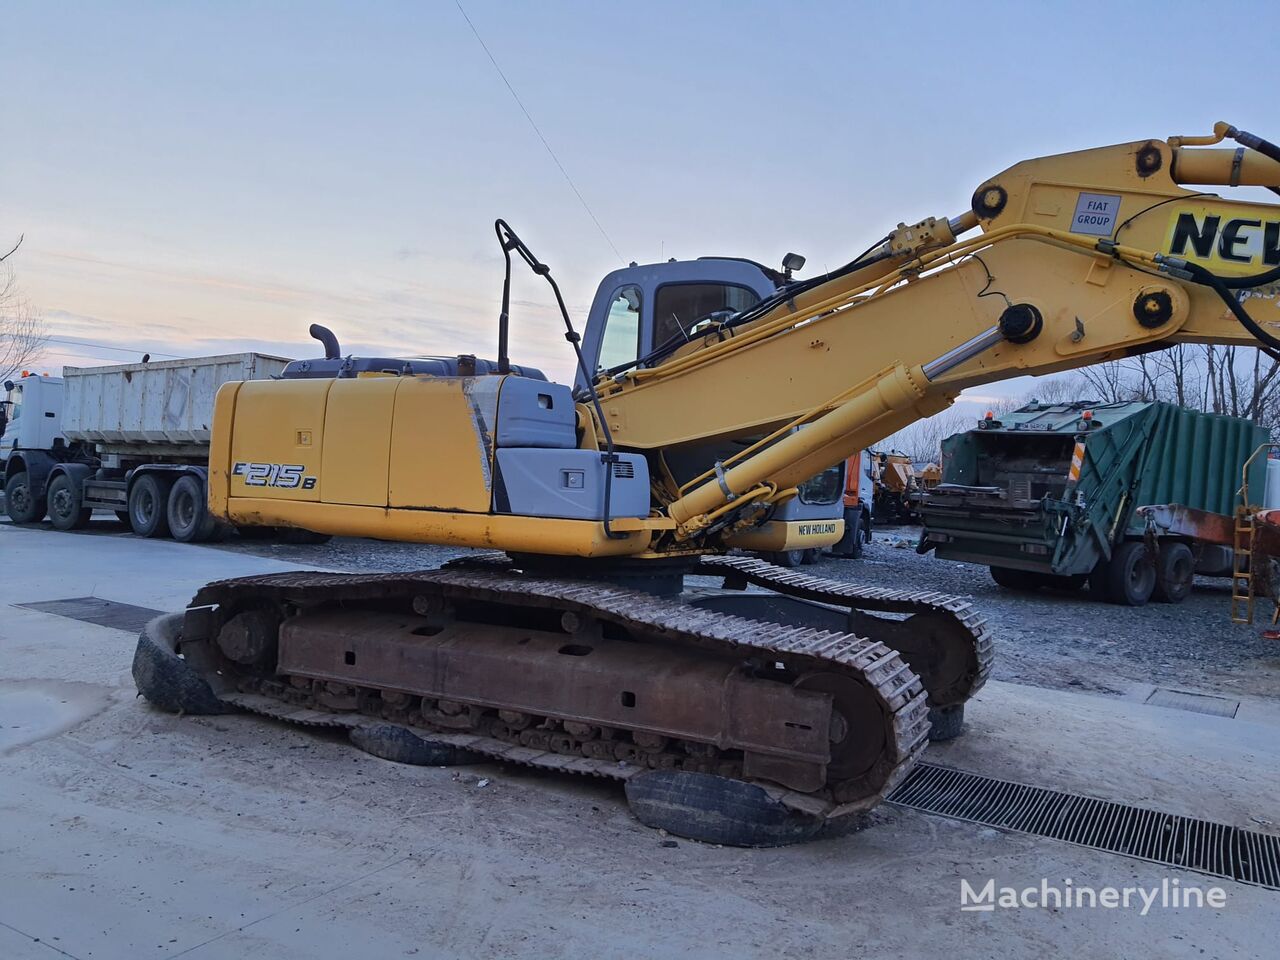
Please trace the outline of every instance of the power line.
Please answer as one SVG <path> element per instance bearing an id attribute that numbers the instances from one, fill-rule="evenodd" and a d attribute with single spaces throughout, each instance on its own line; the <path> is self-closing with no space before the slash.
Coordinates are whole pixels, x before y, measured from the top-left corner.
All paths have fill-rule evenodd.
<path id="1" fill-rule="evenodd" d="M 540 130 L 500 66 L 480 35 L 462 5 L 461 0 L 454 0 L 460 12 L 504 83 L 545 148 L 597 228 L 620 261 L 626 262 L 583 196 L 574 183 L 547 140 Z"/>
<path id="2" fill-rule="evenodd" d="M 134 354 L 138 356 L 148 353 L 153 357 L 171 359 L 180 359 L 180 357 L 156 351 L 150 351 L 129 347 L 86 341 L 82 341 L 50 336 L 43 338 L 46 342 L 108 350 L 124 353 Z"/>

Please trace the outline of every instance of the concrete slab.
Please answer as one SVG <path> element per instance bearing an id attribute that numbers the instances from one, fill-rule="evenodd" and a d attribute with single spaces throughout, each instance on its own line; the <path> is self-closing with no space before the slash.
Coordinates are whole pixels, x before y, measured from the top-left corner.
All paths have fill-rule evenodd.
<path id="1" fill-rule="evenodd" d="M 776 850 L 746 851 L 681 842 L 672 849 L 632 819 L 614 785 L 490 765 L 463 771 L 401 767 L 357 753 L 341 739 L 250 717 L 179 718 L 154 711 L 135 698 L 128 670 L 134 639 L 129 633 L 11 607 L 13 603 L 88 595 L 173 610 L 209 579 L 285 568 L 283 564 L 210 549 L 121 537 L 80 537 L 0 526 L 0 663 L 4 664 L 0 696 L 23 694 L 0 724 L 18 724 L 0 760 L 0 957 L 95 957 L 506 957 L 885 956 L 1021 957 L 1059 954 L 1191 957 L 1266 956 L 1280 935 L 1279 894 L 1043 840 L 884 806 L 870 829 L 846 838 Z M 933 762 L 1272 831 L 1251 817 L 1274 818 L 1280 747 L 1274 723 L 1202 716 L 1133 702 L 993 683 L 972 706 L 968 736 L 929 755 Z M 1112 910 L 1023 908 L 984 913 L 959 912 L 960 880 L 979 886 L 988 880 L 1020 888 L 1041 882 L 1156 886 L 1165 878 L 1228 890 L 1225 909 Z"/>

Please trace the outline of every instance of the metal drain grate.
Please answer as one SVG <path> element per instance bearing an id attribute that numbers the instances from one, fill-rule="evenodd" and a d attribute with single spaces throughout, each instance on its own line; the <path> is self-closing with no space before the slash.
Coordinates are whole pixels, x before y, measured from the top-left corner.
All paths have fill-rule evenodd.
<path id="1" fill-rule="evenodd" d="M 1239 707 L 1240 703 L 1223 697 L 1157 688 L 1145 700 L 1146 704 L 1172 708 L 1204 714 L 1229 718 L 1234 718 Z"/>
<path id="2" fill-rule="evenodd" d="M 887 800 L 903 806 L 991 826 L 1004 828 L 1274 889 L 1280 889 L 1280 838 L 1223 824 L 991 778 L 929 764 L 919 764 Z"/>
<path id="3" fill-rule="evenodd" d="M 163 611 L 92 597 L 84 597 L 20 604 L 16 606 L 97 625 L 132 632 L 139 632 L 146 623 L 163 613 Z"/>

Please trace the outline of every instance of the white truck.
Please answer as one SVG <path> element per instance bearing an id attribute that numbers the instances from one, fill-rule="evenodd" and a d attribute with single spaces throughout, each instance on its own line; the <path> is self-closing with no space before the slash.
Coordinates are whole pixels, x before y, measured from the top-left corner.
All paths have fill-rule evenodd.
<path id="1" fill-rule="evenodd" d="M 280 374 L 289 360 L 255 353 L 87 368 L 64 367 L 62 378 L 29 374 L 5 383 L 5 400 L 0 401 L 0 463 L 3 467 L 6 512 L 14 523 L 38 523 L 47 515 L 56 529 L 71 530 L 86 526 L 94 510 L 110 510 L 137 535 L 193 542 L 212 539 L 225 532 L 208 513 L 206 479 L 215 394 L 224 382 L 268 378 Z M 244 536 L 272 535 L 271 529 L 241 529 Z"/>

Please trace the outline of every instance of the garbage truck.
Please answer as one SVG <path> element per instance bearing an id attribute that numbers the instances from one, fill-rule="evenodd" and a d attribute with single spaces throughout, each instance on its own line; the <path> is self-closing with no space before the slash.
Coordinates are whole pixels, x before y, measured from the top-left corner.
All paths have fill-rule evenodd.
<path id="1" fill-rule="evenodd" d="M 1093 595 L 1118 604 L 1140 606 L 1151 600 L 1179 603 L 1189 594 L 1195 574 L 1231 577 L 1233 518 L 1246 460 L 1269 439 L 1267 430 L 1245 419 L 1199 412 L 1164 402 L 1076 403 L 1032 403 L 999 418 L 989 413 L 974 429 L 948 437 L 942 444 L 942 480 L 923 501 L 920 552 L 934 551 L 937 557 L 986 565 L 999 586 L 1019 590 L 1088 588 Z M 1261 493 L 1265 488 L 1266 458 L 1252 460 L 1248 489 Z"/>
<path id="2" fill-rule="evenodd" d="M 290 360 L 258 353 L 240 354 L 93 367 L 65 367 L 60 377 L 27 372 L 4 384 L 4 400 L 0 402 L 0 450 L 6 513 L 14 523 L 38 523 L 47 516 L 57 530 L 73 530 L 87 525 L 94 510 L 111 511 L 137 535 L 196 542 L 215 538 L 231 528 L 214 520 L 207 508 L 207 473 L 215 396 L 222 383 L 278 377 Z M 275 535 L 274 527 L 237 527 L 247 537 Z M 279 532 L 287 539 L 306 541 L 317 538 L 303 531 Z"/>

